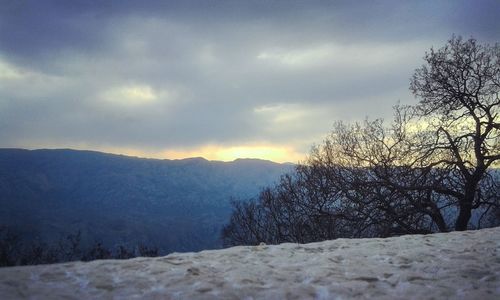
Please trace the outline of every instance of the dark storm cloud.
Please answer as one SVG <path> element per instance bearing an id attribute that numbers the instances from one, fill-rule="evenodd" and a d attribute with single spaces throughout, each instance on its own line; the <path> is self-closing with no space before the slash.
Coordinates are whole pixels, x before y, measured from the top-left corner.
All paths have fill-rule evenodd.
<path id="1" fill-rule="evenodd" d="M 483 42 L 496 42 L 500 34 L 500 26 L 496 13 L 500 8 L 498 1 L 167 1 L 4 1 L 0 11 L 0 147 L 41 145 L 100 145 L 141 149 L 145 147 L 160 149 L 194 147 L 208 144 L 231 145 L 264 141 L 281 144 L 292 144 L 299 151 L 305 151 L 310 143 L 328 131 L 333 121 L 362 119 L 365 115 L 390 117 L 391 106 L 397 101 L 411 102 L 412 98 L 408 91 L 408 79 L 430 46 L 440 47 L 453 34 L 473 36 Z"/>

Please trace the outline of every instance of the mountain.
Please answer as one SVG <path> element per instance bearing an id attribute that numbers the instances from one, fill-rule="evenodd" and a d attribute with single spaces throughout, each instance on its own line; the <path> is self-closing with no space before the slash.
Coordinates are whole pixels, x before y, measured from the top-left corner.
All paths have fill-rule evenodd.
<path id="1" fill-rule="evenodd" d="M 177 253 L 155 258 L 138 258 L 126 260 L 99 260 L 86 263 L 80 262 L 39 266 L 9 267 L 0 269 L 0 298 L 5 299 L 486 299 L 500 299 L 500 227 L 473 231 L 442 233 L 427 235 L 410 235 L 381 239 L 340 239 L 309 244 L 291 244 L 250 246 L 192 253 Z"/>
<path id="2" fill-rule="evenodd" d="M 230 197 L 249 198 L 257 195 L 261 188 L 279 180 L 279 176 L 294 168 L 289 164 L 279 164 L 268 161 L 252 159 L 239 159 L 232 162 L 208 161 L 202 158 L 175 160 L 148 159 L 109 154 L 92 151 L 0 149 L 0 226 L 6 226 L 16 231 L 25 239 L 52 242 L 80 230 L 84 247 L 100 240 L 107 248 L 120 244 L 131 246 L 141 243 L 159 248 L 163 253 L 220 248 L 219 234 L 222 225 L 227 222 L 230 215 Z"/>

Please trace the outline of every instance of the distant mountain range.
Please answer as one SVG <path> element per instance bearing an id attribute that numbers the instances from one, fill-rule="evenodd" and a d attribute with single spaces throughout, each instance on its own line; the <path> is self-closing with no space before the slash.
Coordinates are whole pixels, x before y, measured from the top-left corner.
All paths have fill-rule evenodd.
<path id="1" fill-rule="evenodd" d="M 119 244 L 133 246 L 139 243 L 158 247 L 164 253 L 220 248 L 219 237 L 221 226 L 227 222 L 230 215 L 230 201 L 232 197 L 243 199 L 257 196 L 260 189 L 277 181 L 282 174 L 292 170 L 293 165 L 254 159 L 239 159 L 232 162 L 208 161 L 202 158 L 171 160 L 145 159 L 90 151 L 65 150 L 44 150 L 0 149 L 0 225 L 15 229 L 24 239 L 48 242 L 55 241 L 68 234 L 81 230 L 83 246 L 99 241 L 110 248 Z"/>

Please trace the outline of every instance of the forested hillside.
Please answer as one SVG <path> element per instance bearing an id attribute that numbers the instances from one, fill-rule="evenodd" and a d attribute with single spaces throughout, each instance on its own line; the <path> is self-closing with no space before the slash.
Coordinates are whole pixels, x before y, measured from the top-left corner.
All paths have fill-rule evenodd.
<path id="1" fill-rule="evenodd" d="M 141 244 L 160 248 L 160 254 L 175 251 L 192 251 L 220 247 L 219 235 L 221 226 L 228 221 L 231 197 L 251 197 L 257 194 L 261 187 L 278 180 L 280 175 L 291 169 L 291 165 L 259 160 L 237 160 L 233 162 L 218 162 L 197 158 L 178 160 L 166 160 L 146 159 L 88 151 L 62 150 L 44 150 L 0 149 L 0 226 L 7 228 L 26 241 L 36 241 L 49 244 L 81 231 L 81 244 L 85 247 L 100 241 L 109 249 L 118 245 L 133 246 Z"/>

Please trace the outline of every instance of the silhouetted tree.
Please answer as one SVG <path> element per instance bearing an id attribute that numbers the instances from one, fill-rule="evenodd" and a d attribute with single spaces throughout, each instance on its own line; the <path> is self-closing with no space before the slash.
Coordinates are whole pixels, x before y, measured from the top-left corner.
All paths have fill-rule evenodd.
<path id="1" fill-rule="evenodd" d="M 23 240 L 21 235 L 17 233 L 11 228 L 0 226 L 0 267 L 23 265 L 29 265 L 55 263 L 65 262 L 79 260 L 87 261 L 99 259 L 127 259 L 139 256 L 146 257 L 154 257 L 159 255 L 159 248 L 148 246 L 141 244 L 135 247 L 129 248 L 123 245 L 118 245 L 113 252 L 104 246 L 102 242 L 97 242 L 91 247 L 87 249 L 82 249 L 81 244 L 81 232 L 78 231 L 74 234 L 70 234 L 57 242 L 49 244 L 39 240 Z"/>
<path id="2" fill-rule="evenodd" d="M 91 248 L 82 258 L 83 261 L 88 261 L 102 259 L 111 259 L 112 257 L 112 252 L 103 246 L 101 242 L 96 242 Z"/>
<path id="3" fill-rule="evenodd" d="M 438 231 L 461 230 L 496 224 L 495 215 L 500 204 L 499 173 L 490 169 L 497 166 L 500 159 L 500 98 L 500 46 L 478 45 L 474 39 L 464 41 L 459 37 L 453 37 L 445 47 L 425 54 L 426 64 L 416 70 L 409 87 L 420 101 L 415 106 L 395 106 L 393 123 L 389 127 L 381 120 L 367 120 L 363 123 L 348 124 L 338 122 L 331 133 L 322 144 L 313 148 L 307 160 L 298 166 L 293 175 L 285 176 L 277 186 L 263 191 L 257 200 L 245 203 L 234 203 L 230 223 L 221 231 L 225 245 L 283 242 L 304 242 L 341 237 L 387 236 L 411 233 L 429 233 Z M 478 218 L 473 225 L 469 223 L 474 210 Z"/>
<path id="4" fill-rule="evenodd" d="M 67 235 L 65 239 L 59 241 L 59 245 L 60 261 L 70 261 L 79 260 L 82 258 L 81 239 L 81 232 L 79 229 L 75 234 L 71 234 Z"/>
<path id="5" fill-rule="evenodd" d="M 425 139 L 419 150 L 421 165 L 449 168 L 460 181 L 455 197 L 459 212 L 455 225 L 455 230 L 466 230 L 473 210 L 482 205 L 483 198 L 479 187 L 489 168 L 498 164 L 500 153 L 500 46 L 479 45 L 474 38 L 464 41 L 459 37 L 453 37 L 446 46 L 436 51 L 432 49 L 425 57 L 426 64 L 416 70 L 411 81 L 411 91 L 421 100 L 415 108 L 415 115 L 426 121 L 426 131 L 432 133 L 432 138 Z"/>

